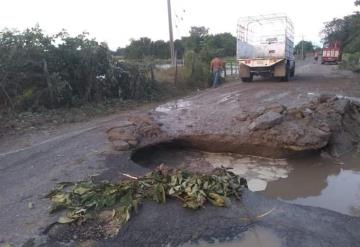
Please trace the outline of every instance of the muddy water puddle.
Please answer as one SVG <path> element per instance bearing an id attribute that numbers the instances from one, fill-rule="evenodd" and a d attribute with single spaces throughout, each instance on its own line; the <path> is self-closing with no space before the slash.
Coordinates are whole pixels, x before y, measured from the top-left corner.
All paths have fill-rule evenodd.
<path id="1" fill-rule="evenodd" d="M 183 100 L 181 99 L 176 101 L 167 103 L 159 106 L 155 109 L 156 112 L 167 113 L 172 111 L 175 110 L 189 109 L 191 106 L 191 102 L 189 101 Z"/>
<path id="2" fill-rule="evenodd" d="M 269 183 L 266 189 L 262 194 L 293 203 L 304 205 L 321 207 L 354 216 L 360 216 L 360 156 L 357 152 L 345 156 L 340 159 L 336 160 L 329 158 L 324 158 L 320 156 L 315 156 L 289 162 L 293 170 L 286 179 L 281 179 Z"/>
<path id="3" fill-rule="evenodd" d="M 224 242 L 218 241 L 220 240 L 215 239 L 210 243 L 207 241 L 200 241 L 197 243 L 186 243 L 180 247 L 282 247 L 282 242 L 280 238 L 270 230 L 262 227 L 256 227 L 240 235 L 232 240 Z"/>
<path id="4" fill-rule="evenodd" d="M 312 206 L 316 206 L 355 216 L 360 216 L 360 155 L 356 152 L 337 160 L 323 155 L 314 155 L 306 158 L 285 160 L 286 159 L 272 159 L 242 155 L 225 153 L 211 153 L 181 148 L 170 145 L 163 145 L 141 151 L 133 156 L 133 160 L 139 164 L 150 168 L 154 168 L 161 164 L 165 164 L 171 167 L 184 168 L 196 172 L 205 173 L 209 172 L 215 168 L 223 166 L 233 168 L 233 172 L 244 177 L 248 180 L 249 189 L 277 199 L 293 203 Z"/>

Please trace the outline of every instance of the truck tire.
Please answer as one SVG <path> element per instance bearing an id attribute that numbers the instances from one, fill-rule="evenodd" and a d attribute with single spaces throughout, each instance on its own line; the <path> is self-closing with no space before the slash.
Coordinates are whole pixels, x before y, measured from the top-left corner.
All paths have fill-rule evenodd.
<path id="1" fill-rule="evenodd" d="M 295 76 L 295 64 L 294 62 L 294 66 L 291 70 L 290 75 L 292 78 Z"/>
<path id="2" fill-rule="evenodd" d="M 247 77 L 241 78 L 242 82 L 252 82 L 253 80 L 253 75 L 251 72 L 250 77 Z"/>
<path id="3" fill-rule="evenodd" d="M 284 78 L 283 76 L 281 80 L 284 82 L 288 82 L 290 80 L 290 76 L 291 72 L 290 71 L 290 67 L 288 63 L 286 66 L 286 70 Z"/>

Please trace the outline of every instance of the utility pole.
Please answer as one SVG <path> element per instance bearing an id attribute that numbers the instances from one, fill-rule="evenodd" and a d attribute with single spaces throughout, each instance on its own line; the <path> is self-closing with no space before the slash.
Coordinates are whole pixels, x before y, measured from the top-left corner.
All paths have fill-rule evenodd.
<path id="1" fill-rule="evenodd" d="M 168 10 L 169 29 L 170 41 L 170 46 L 171 60 L 171 64 L 174 65 L 175 65 L 175 52 L 173 36 L 172 18 L 171 4 L 170 0 L 167 0 Z"/>

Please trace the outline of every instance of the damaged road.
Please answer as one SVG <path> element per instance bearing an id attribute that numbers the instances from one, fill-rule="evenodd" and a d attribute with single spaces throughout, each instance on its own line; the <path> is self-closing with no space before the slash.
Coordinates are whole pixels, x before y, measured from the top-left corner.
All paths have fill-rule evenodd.
<path id="1" fill-rule="evenodd" d="M 229 85 L 217 90 L 209 90 L 199 95 L 171 102 L 160 106 L 146 114 L 129 119 L 127 125 L 115 127 L 108 131 L 109 139 L 112 143 L 115 150 L 122 151 L 136 149 L 167 142 L 175 142 L 180 146 L 188 147 L 211 152 L 227 152 L 261 156 L 273 158 L 286 158 L 299 154 L 319 150 L 327 147 L 332 156 L 339 156 L 353 149 L 360 140 L 360 100 L 335 93 L 322 93 L 305 90 L 299 91 L 299 87 L 304 86 L 294 82 L 294 87 L 287 90 L 280 84 L 268 86 L 268 88 L 259 90 L 257 83 L 238 85 Z"/>
<path id="2" fill-rule="evenodd" d="M 129 112 L 105 120 L 88 123 L 86 132 L 82 126 L 68 126 L 47 139 L 29 136 L 39 141 L 23 148 L 19 143 L 26 141 L 20 137 L 13 146 L 14 140 L 2 139 L 0 147 L 0 185 L 2 189 L 0 193 L 0 243 L 7 242 L 19 247 L 26 241 L 45 246 L 80 246 L 76 235 L 63 229 L 49 231 L 48 226 L 57 219 L 48 215 L 49 202 L 41 197 L 58 182 L 83 180 L 93 176 L 100 180 L 105 179 L 112 181 L 123 179 L 122 173 L 140 176 L 149 171 L 148 167 L 136 164 L 131 158 L 133 152 L 152 146 L 171 142 L 181 146 L 213 152 L 230 152 L 271 157 L 287 157 L 325 149 L 336 157 L 357 147 L 360 135 L 359 108 L 357 99 L 360 95 L 359 77 L 338 70 L 333 66 L 305 64 L 300 67 L 296 80 L 290 83 L 259 81 L 247 84 L 237 82 L 226 84 L 219 88 L 206 90 L 196 95 L 162 105 L 150 111 L 144 110 Z M 190 211 L 171 201 L 164 205 L 145 203 L 115 239 L 98 239 L 89 237 L 88 246 L 165 246 L 170 243 L 174 246 L 191 241 L 214 238 L 224 240 L 238 236 L 242 238 L 245 231 L 257 227 L 262 227 L 272 232 L 283 246 L 355 246 L 360 244 L 360 219 L 323 209 L 289 204 L 261 196 L 252 192 L 245 192 L 241 202 L 235 202 L 228 208 L 215 208 L 210 206 L 198 211 Z M 256 218 L 270 211 L 265 217 Z M 73 239 L 66 243 L 61 239 Z M 30 201 L 35 206 L 29 207 Z"/>

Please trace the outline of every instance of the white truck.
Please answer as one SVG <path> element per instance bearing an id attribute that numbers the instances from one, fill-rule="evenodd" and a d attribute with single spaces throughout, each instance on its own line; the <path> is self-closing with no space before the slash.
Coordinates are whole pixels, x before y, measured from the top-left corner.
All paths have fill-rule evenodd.
<path id="1" fill-rule="evenodd" d="M 292 21 L 285 15 L 281 14 L 273 14 L 250 17 L 244 17 L 239 19 L 237 29 L 237 60 L 239 64 L 239 74 L 243 82 L 251 82 L 254 75 L 265 77 L 279 78 L 283 81 L 288 81 L 295 75 L 294 42 L 294 29 Z"/>

